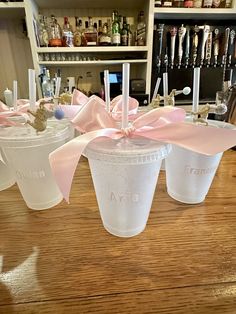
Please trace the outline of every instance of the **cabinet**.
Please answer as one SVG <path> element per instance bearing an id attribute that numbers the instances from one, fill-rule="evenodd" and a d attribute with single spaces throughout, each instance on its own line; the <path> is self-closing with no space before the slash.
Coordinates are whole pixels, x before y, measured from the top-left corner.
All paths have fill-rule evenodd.
<path id="1" fill-rule="evenodd" d="M 140 0 L 121 0 L 109 1 L 103 0 L 99 1 L 93 0 L 69 0 L 65 1 L 57 0 L 25 0 L 26 17 L 34 67 L 38 75 L 41 71 L 41 67 L 46 66 L 52 72 L 56 72 L 57 68 L 61 68 L 62 78 L 62 86 L 66 84 L 66 77 L 71 76 L 77 77 L 78 87 L 85 90 L 99 91 L 101 87 L 100 77 L 100 73 L 106 69 L 113 71 L 121 71 L 122 67 L 122 63 L 127 62 L 131 63 L 131 79 L 145 79 L 146 83 L 146 93 L 149 94 L 150 88 L 151 64 L 152 57 L 153 17 L 154 1 Z M 35 36 L 34 25 L 39 13 L 46 16 L 55 15 L 60 25 L 63 25 L 63 16 L 68 16 L 73 28 L 74 26 L 74 17 L 78 15 L 83 21 L 92 15 L 94 21 L 100 20 L 105 21 L 110 17 L 114 9 L 118 10 L 120 14 L 126 16 L 131 25 L 137 24 L 137 17 L 140 10 L 143 10 L 146 18 L 147 31 L 146 46 L 120 46 L 116 47 L 112 46 L 78 47 L 38 47 Z M 65 61 L 61 61 L 58 57 L 60 54 L 67 57 Z"/>
<path id="2" fill-rule="evenodd" d="M 131 78 L 145 79 L 146 83 L 146 93 L 150 95 L 152 70 L 153 32 L 154 18 L 157 20 L 166 20 L 169 24 L 173 20 L 229 20 L 235 20 L 236 16 L 236 0 L 233 4 L 233 9 L 214 9 L 170 8 L 154 8 L 154 0 L 116 0 L 112 1 L 102 0 L 25 0 L 21 2 L 16 2 L 0 3 L 0 17 L 9 18 L 26 18 L 29 42 L 22 40 L 23 50 L 19 51 L 21 67 L 21 71 L 16 71 L 17 77 L 8 76 L 9 84 L 3 83 L 4 76 L 0 81 L 1 94 L 7 85 L 11 86 L 13 79 L 18 79 L 24 87 L 20 97 L 28 97 L 26 92 L 28 83 L 27 78 L 27 68 L 32 66 L 32 62 L 38 76 L 41 72 L 41 68 L 45 66 L 50 69 L 53 74 L 59 67 L 62 72 L 62 86 L 66 84 L 66 77 L 73 76 L 77 78 L 79 87 L 86 90 L 99 91 L 101 86 L 100 77 L 100 73 L 106 69 L 113 71 L 121 71 L 122 62 L 129 62 L 131 65 Z M 97 46 L 95 47 L 59 48 L 42 48 L 37 46 L 34 28 L 34 22 L 40 13 L 49 17 L 52 14 L 56 16 L 61 26 L 64 16 L 68 16 L 71 22 L 74 23 L 74 17 L 78 16 L 84 19 L 91 15 L 97 20 L 100 18 L 104 20 L 111 17 L 111 14 L 114 9 L 118 10 L 121 14 L 127 16 L 131 24 L 136 24 L 138 13 L 141 9 L 145 12 L 147 31 L 147 41 L 146 46 L 112 47 L 114 46 L 104 47 Z M 54 57 L 58 54 L 65 54 L 68 56 L 67 61 L 61 61 Z M 77 55 L 83 57 L 76 60 Z M 30 50 L 27 48 L 30 44 Z M 5 63 L 2 57 L 2 63 Z"/>

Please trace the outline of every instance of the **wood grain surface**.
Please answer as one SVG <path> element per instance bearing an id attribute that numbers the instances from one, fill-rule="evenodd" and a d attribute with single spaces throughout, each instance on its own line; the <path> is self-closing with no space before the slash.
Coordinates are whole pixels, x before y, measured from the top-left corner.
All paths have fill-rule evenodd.
<path id="1" fill-rule="evenodd" d="M 167 195 L 165 181 L 165 173 L 161 171 L 150 215 L 145 231 L 133 238 L 119 238 L 111 235 L 103 228 L 90 175 L 90 171 L 86 159 L 81 160 L 75 176 L 69 205 L 64 201 L 53 208 L 42 211 L 35 211 L 27 208 L 16 185 L 0 193 L 0 313 L 97 313 L 101 314 L 120 313 L 164 313 L 169 314 L 178 313 L 215 313 L 220 314 L 236 312 L 236 151 L 229 150 L 224 155 L 206 200 L 200 205 L 188 205 L 177 202 Z"/>

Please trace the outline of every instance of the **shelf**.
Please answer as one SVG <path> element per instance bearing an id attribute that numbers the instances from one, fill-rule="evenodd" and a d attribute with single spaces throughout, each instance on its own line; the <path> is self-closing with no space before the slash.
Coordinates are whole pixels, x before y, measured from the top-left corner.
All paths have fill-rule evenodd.
<path id="1" fill-rule="evenodd" d="M 134 9 L 132 8 L 138 9 L 136 8 L 141 9 L 146 2 L 146 0 L 114 0 L 112 1 L 102 0 L 99 1 L 95 0 L 51 0 L 35 0 L 39 8 L 44 9 L 69 9 L 74 8 L 87 9 L 91 8 L 96 9 L 103 9 L 104 7 L 107 9 L 111 9 L 113 10 L 118 8 L 121 9 Z"/>
<path id="2" fill-rule="evenodd" d="M 116 47 L 112 46 L 96 46 L 92 47 L 60 47 L 38 48 L 36 49 L 37 53 L 44 53 L 69 52 L 73 52 L 71 53 L 80 52 L 78 53 L 87 52 L 101 53 L 106 52 L 130 52 L 135 51 L 133 52 L 144 51 L 144 52 L 149 50 L 147 46 L 128 46 L 124 47 L 120 46 Z"/>
<path id="3" fill-rule="evenodd" d="M 7 18 L 7 19 L 24 17 L 25 15 L 25 6 L 23 2 L 0 2 L 0 18 Z"/>
<path id="4" fill-rule="evenodd" d="M 190 19 L 207 20 L 218 19 L 222 20 L 235 19 L 236 17 L 236 10 L 235 8 L 227 9 L 221 9 L 211 8 L 213 9 L 197 8 L 155 8 L 154 11 L 154 17 L 157 19 L 169 19 L 174 20 L 185 19 Z"/>
<path id="5" fill-rule="evenodd" d="M 87 61 L 41 61 L 40 60 L 39 65 L 52 66 L 71 66 L 78 65 L 82 66 L 91 65 L 114 65 L 126 63 L 136 64 L 137 63 L 147 63 L 147 59 L 135 59 L 127 60 L 129 59 L 125 60 L 105 60 Z"/>

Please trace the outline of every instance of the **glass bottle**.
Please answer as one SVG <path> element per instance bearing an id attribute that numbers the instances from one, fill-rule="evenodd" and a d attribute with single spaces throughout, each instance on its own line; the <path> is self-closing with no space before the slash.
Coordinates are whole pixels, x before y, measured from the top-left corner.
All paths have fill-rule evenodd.
<path id="1" fill-rule="evenodd" d="M 128 33 L 127 26 L 126 17 L 123 17 L 123 26 L 121 32 L 121 45 L 124 46 L 128 46 Z"/>
<path id="2" fill-rule="evenodd" d="M 203 3 L 203 7 L 206 8 L 211 8 L 212 6 L 213 1 L 211 0 L 204 0 Z"/>
<path id="3" fill-rule="evenodd" d="M 226 0 L 225 3 L 225 8 L 232 8 L 232 0 Z"/>
<path id="4" fill-rule="evenodd" d="M 89 17 L 88 26 L 84 31 L 84 35 L 87 43 L 87 46 L 96 46 L 98 41 L 98 36 L 97 31 L 94 27 L 92 19 L 92 17 Z"/>
<path id="5" fill-rule="evenodd" d="M 172 6 L 174 7 L 183 8 L 184 6 L 184 0 L 173 0 L 173 2 Z"/>
<path id="6" fill-rule="evenodd" d="M 75 30 L 73 39 L 74 45 L 75 47 L 79 47 L 82 46 L 82 21 L 77 17 L 75 17 L 75 20 L 76 30 Z"/>
<path id="7" fill-rule="evenodd" d="M 49 41 L 47 27 L 46 17 L 41 15 L 39 15 L 38 29 L 39 43 L 40 47 L 47 47 L 49 43 Z"/>
<path id="8" fill-rule="evenodd" d="M 132 46 L 133 44 L 133 35 L 130 28 L 130 24 L 127 24 L 128 39 L 128 46 Z"/>
<path id="9" fill-rule="evenodd" d="M 162 5 L 162 1 L 160 0 L 155 0 L 155 7 L 161 7 Z"/>
<path id="10" fill-rule="evenodd" d="M 213 8 L 219 8 L 220 6 L 220 4 L 221 0 L 213 0 L 212 5 Z"/>
<path id="11" fill-rule="evenodd" d="M 69 22 L 68 17 L 64 17 L 64 23 L 62 33 L 62 42 L 64 47 L 71 47 L 75 46 L 73 44 L 73 32 L 72 27 Z"/>
<path id="12" fill-rule="evenodd" d="M 49 46 L 54 47 L 61 47 L 62 45 L 62 35 L 60 26 L 55 18 L 56 17 L 52 15 L 51 18 L 51 22 L 49 28 Z"/>
<path id="13" fill-rule="evenodd" d="M 144 11 L 140 11 L 138 16 L 138 20 L 136 36 L 136 42 L 137 46 L 145 46 L 146 44 L 146 26 L 144 16 Z"/>
<path id="14" fill-rule="evenodd" d="M 42 83 L 42 94 L 44 98 L 53 97 L 53 90 L 52 85 L 50 81 L 50 74 L 49 70 L 48 70 L 45 68 L 43 68 L 43 72 Z"/>
<path id="15" fill-rule="evenodd" d="M 120 26 L 118 19 L 118 15 L 117 11 L 113 11 L 112 16 L 112 45 L 117 46 L 119 46 L 121 43 Z"/>
<path id="16" fill-rule="evenodd" d="M 193 7 L 196 8 L 201 8 L 202 6 L 202 0 L 194 0 L 193 3 Z"/>
<path id="17" fill-rule="evenodd" d="M 184 0 L 184 7 L 187 8 L 192 8 L 193 6 L 193 0 Z"/>
<path id="18" fill-rule="evenodd" d="M 111 37 L 108 32 L 108 25 L 109 24 L 105 23 L 104 22 L 102 30 L 102 34 L 99 37 L 99 45 L 104 46 L 112 45 L 111 44 Z"/>
<path id="19" fill-rule="evenodd" d="M 102 22 L 102 20 L 99 20 L 98 23 L 98 37 L 100 37 L 103 31 Z"/>

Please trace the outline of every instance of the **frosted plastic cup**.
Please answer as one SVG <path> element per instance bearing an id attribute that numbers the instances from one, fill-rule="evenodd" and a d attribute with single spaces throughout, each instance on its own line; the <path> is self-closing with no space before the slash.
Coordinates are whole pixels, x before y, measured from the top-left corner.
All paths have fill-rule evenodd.
<path id="1" fill-rule="evenodd" d="M 170 145 L 164 144 L 149 140 L 139 139 L 103 140 L 96 140 L 89 144 L 85 151 L 84 155 L 88 158 L 100 213 L 104 228 L 110 233 L 116 236 L 123 237 L 132 237 L 142 232 L 145 228 L 148 219 L 157 182 L 162 159 L 166 157 L 171 149 Z"/>
<path id="2" fill-rule="evenodd" d="M 46 209 L 55 206 L 63 199 L 62 195 L 53 177 L 50 166 L 48 157 L 50 152 L 51 152 L 72 138 L 73 133 L 71 129 L 71 125 L 65 120 L 52 120 L 54 119 L 48 121 L 48 125 L 46 130 L 37 134 L 35 130 L 29 125 L 0 128 L 0 146 L 7 160 L 9 166 L 12 170 L 16 179 L 17 184 L 24 200 L 29 208 L 39 210 Z"/>
<path id="3" fill-rule="evenodd" d="M 183 203 L 190 204 L 195 204 L 203 202 L 210 188 L 216 172 L 222 157 L 223 153 L 219 153 L 213 156 L 209 156 L 201 154 L 173 145 L 171 152 L 165 160 L 166 170 L 166 181 L 168 194 L 174 199 Z M 234 129 L 235 126 L 224 122 L 208 120 L 209 124 L 216 127 Z"/>

